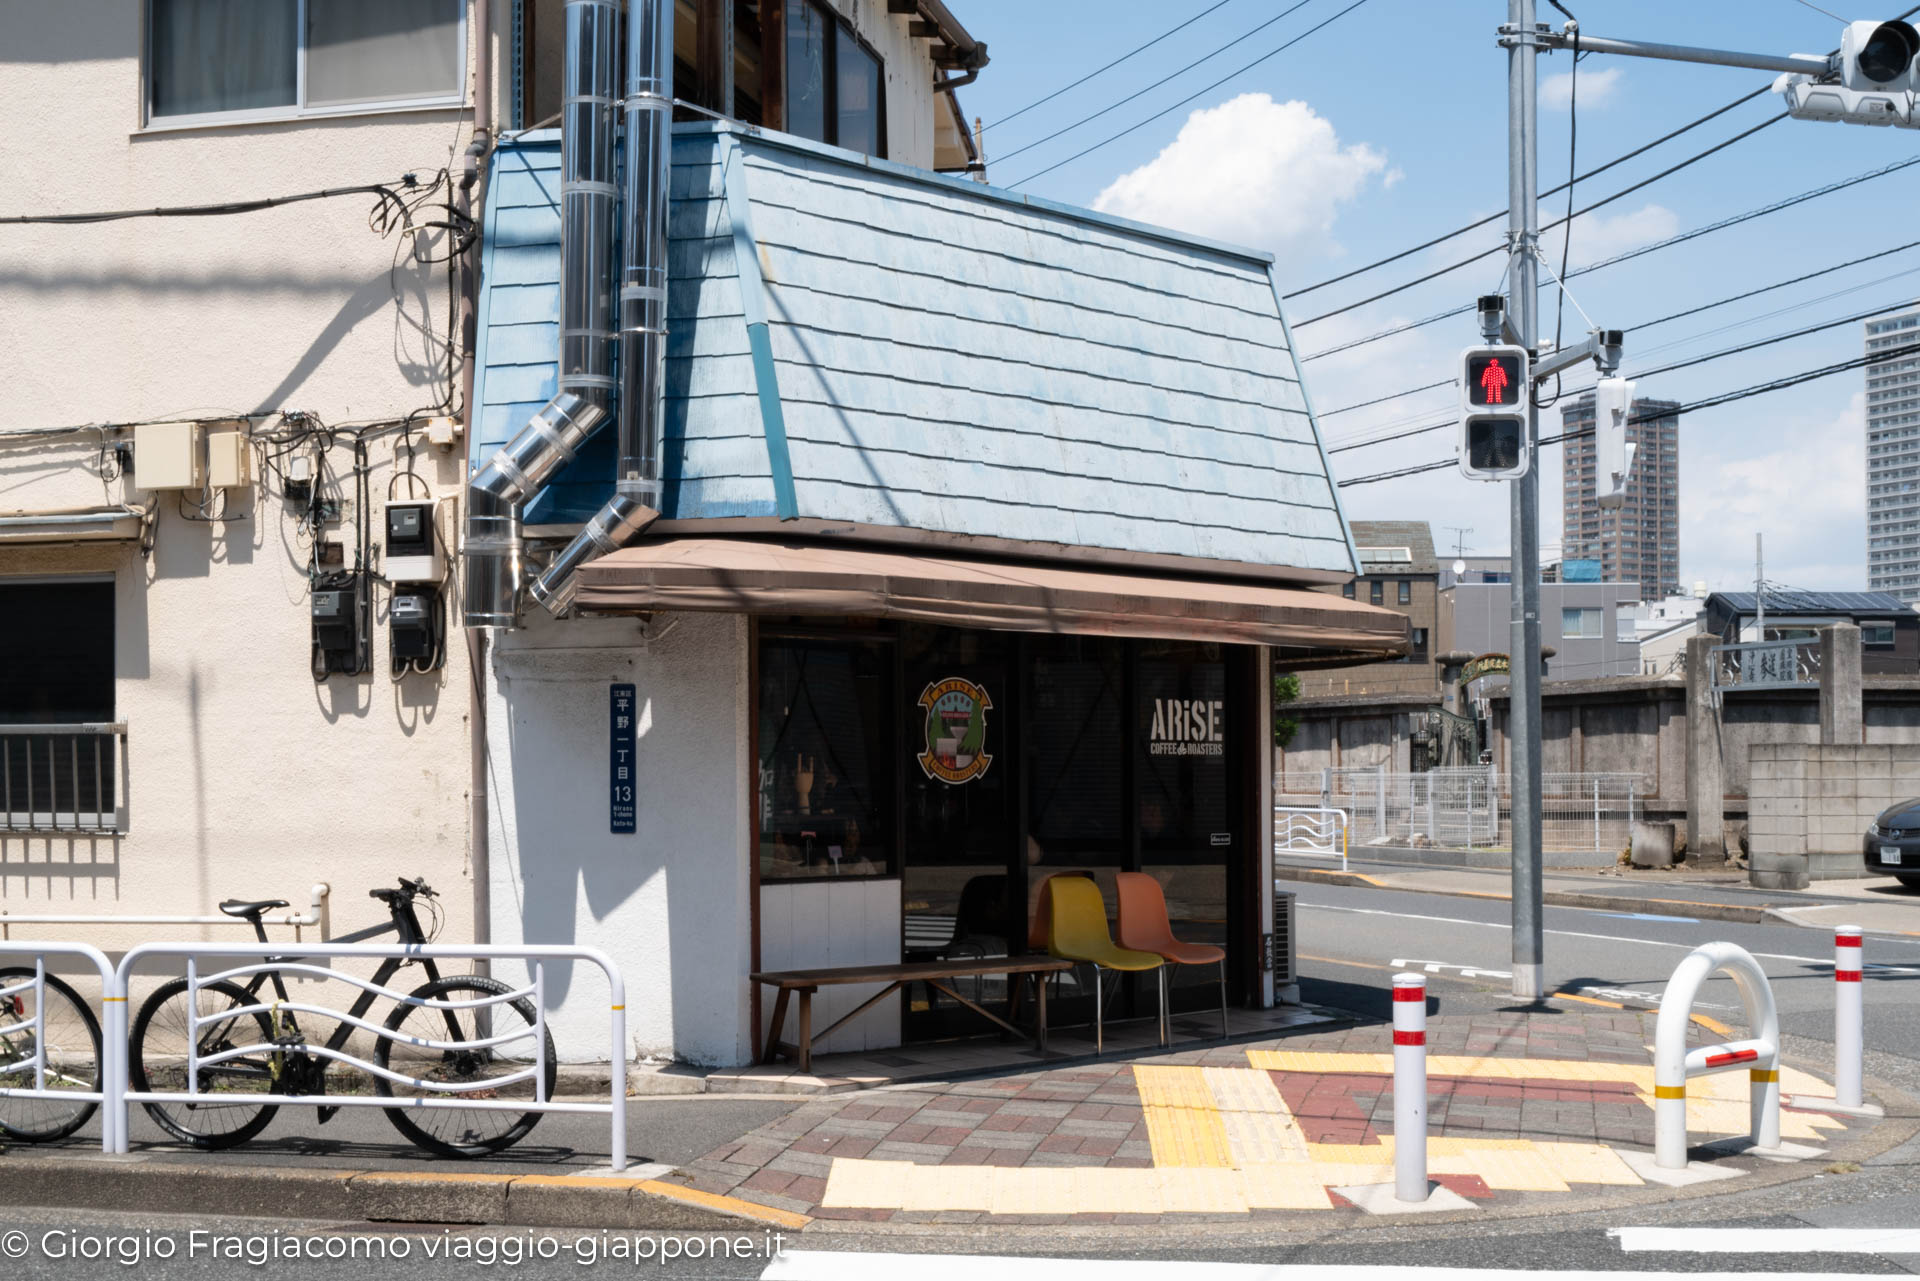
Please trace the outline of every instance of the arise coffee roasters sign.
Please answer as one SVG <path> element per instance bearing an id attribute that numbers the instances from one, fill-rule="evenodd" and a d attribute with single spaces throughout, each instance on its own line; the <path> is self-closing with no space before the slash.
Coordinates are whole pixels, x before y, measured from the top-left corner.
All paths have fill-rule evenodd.
<path id="1" fill-rule="evenodd" d="M 925 710 L 924 749 L 916 759 L 927 776 L 953 784 L 963 784 L 984 775 L 994 758 L 985 751 L 988 712 L 993 705 L 985 687 L 957 676 L 928 683 L 917 703 Z"/>
<path id="2" fill-rule="evenodd" d="M 1224 756 L 1224 700 L 1154 699 L 1149 738 L 1149 753 L 1155 756 Z"/>

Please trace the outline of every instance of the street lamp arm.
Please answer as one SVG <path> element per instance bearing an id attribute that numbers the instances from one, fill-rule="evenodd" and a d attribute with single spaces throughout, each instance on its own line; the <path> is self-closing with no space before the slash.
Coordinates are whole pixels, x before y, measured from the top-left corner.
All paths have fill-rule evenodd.
<path id="1" fill-rule="evenodd" d="M 1818 55 L 1800 54 L 1781 56 L 1598 37 L 1582 32 L 1547 32 L 1540 33 L 1538 45 L 1547 49 L 1575 49 L 1582 53 L 1590 52 L 1779 72 L 1807 74 L 1822 78 L 1835 70 L 1832 58 Z"/>

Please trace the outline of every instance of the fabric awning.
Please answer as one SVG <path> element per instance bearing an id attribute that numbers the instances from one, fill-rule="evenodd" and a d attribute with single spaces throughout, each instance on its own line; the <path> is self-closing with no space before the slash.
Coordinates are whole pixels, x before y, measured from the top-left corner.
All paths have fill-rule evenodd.
<path id="1" fill-rule="evenodd" d="M 1000 630 L 1208 641 L 1285 647 L 1291 667 L 1374 661 L 1409 652 L 1408 617 L 1321 592 L 1242 581 L 1152 575 L 1063 565 L 966 558 L 903 550 L 713 537 L 673 537 L 639 543 L 589 563 L 579 570 L 577 608 L 606 614 L 683 610 L 788 615 L 884 618 Z"/>

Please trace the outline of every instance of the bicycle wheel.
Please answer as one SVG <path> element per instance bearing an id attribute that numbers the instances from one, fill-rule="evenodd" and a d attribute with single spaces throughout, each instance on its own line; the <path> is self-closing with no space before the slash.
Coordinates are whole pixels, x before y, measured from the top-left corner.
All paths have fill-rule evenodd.
<path id="1" fill-rule="evenodd" d="M 530 1000 L 523 999 L 477 1008 L 436 1009 L 402 1003 L 387 1019 L 385 1027 L 399 1037 L 382 1037 L 375 1048 L 375 1064 L 400 1075 L 437 1084 L 476 1083 L 526 1072 L 538 1061 L 551 1099 L 557 1074 L 555 1051 L 550 1034 L 536 1053 L 533 1042 L 535 1013 Z M 441 1155 L 478 1157 L 502 1150 L 521 1140 L 541 1118 L 538 1112 L 519 1113 L 506 1109 L 412 1107 L 385 1109 L 392 1124 L 414 1144 Z M 534 1077 L 457 1093 L 409 1086 L 375 1075 L 375 1088 L 380 1094 L 398 1098 L 466 1098 L 493 1102 L 536 1099 Z M 480 975 L 456 975 L 430 982 L 410 994 L 417 999 L 466 1003 L 512 991 L 506 984 Z M 508 1037 L 500 1044 L 473 1050 L 437 1050 L 416 1042 L 464 1042 Z"/>
<path id="2" fill-rule="evenodd" d="M 130 1035 L 129 1081 L 134 1091 L 173 1092 L 187 1090 L 188 984 L 177 978 L 157 988 L 142 1006 Z M 200 1149 L 213 1150 L 234 1146 L 255 1136 L 268 1124 L 278 1107 L 237 1101 L 232 1103 L 144 1103 L 145 1110 L 166 1132 Z M 233 982 L 215 980 L 199 988 L 197 1055 L 206 1057 L 246 1045 L 271 1044 L 274 1033 L 266 1012 L 226 1015 L 228 1011 L 258 1004 L 258 999 Z M 240 1096 L 275 1092 L 275 1075 L 270 1052 L 262 1051 L 199 1068 L 199 1091 Z"/>
<path id="3" fill-rule="evenodd" d="M 33 1027 L 24 1025 L 33 1017 L 31 989 L 0 998 L 0 1070 L 0 1089 L 35 1089 L 35 1074 L 31 1061 L 38 1048 L 44 1052 L 44 1089 L 89 1092 L 98 1091 L 101 1038 L 98 1020 L 73 988 L 57 977 L 46 974 L 37 1045 Z M 82 1099 L 0 1098 L 0 1132 L 25 1142 L 48 1142 L 67 1137 L 87 1122 L 98 1108 L 97 1101 Z M 33 969 L 0 968 L 0 988 L 33 980 Z"/>

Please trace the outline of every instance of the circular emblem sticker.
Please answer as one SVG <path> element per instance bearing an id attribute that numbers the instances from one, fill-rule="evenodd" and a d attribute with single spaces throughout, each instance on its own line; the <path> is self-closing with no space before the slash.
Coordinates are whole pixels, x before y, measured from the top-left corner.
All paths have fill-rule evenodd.
<path id="1" fill-rule="evenodd" d="M 967 783 L 985 773 L 993 757 L 984 751 L 988 711 L 993 705 L 985 688 L 963 678 L 953 677 L 929 683 L 917 701 L 926 712 L 924 750 L 917 759 L 926 775 L 953 784 Z"/>

